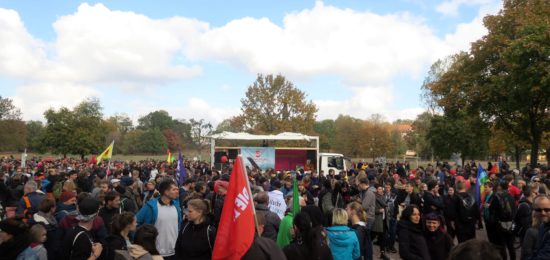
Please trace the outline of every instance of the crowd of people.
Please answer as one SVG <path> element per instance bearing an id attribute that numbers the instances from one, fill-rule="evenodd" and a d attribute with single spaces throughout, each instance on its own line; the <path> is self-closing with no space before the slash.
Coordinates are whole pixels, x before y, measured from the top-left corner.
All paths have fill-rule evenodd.
<path id="1" fill-rule="evenodd" d="M 503 160 L 485 166 L 488 180 L 478 179 L 481 165 L 473 162 L 458 166 L 442 162 L 412 169 L 408 163 L 354 163 L 348 171 L 336 172 L 255 170 L 247 171 L 256 212 L 256 237 L 243 259 L 387 259 L 398 254 L 401 259 L 439 260 L 444 259 L 550 259 L 550 169 L 543 165 L 513 169 Z M 211 169 L 206 162 L 186 161 L 187 176 L 179 178 L 175 165 L 156 160 L 104 162 L 98 165 L 75 159 L 59 159 L 45 160 L 34 158 L 22 162 L 12 157 L 0 158 L 0 259 L 211 259 L 232 167 L 229 163 L 221 170 Z M 293 203 L 293 189 L 299 192 L 299 203 Z M 476 237 L 480 228 L 485 230 L 487 239 Z M 300 205 L 299 213 L 293 214 L 293 205 Z M 380 255 L 373 254 L 377 246 Z"/>

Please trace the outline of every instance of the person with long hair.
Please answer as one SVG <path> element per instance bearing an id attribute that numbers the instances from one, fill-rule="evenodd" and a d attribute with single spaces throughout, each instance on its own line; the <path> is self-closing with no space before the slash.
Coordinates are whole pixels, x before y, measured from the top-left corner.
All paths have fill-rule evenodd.
<path id="1" fill-rule="evenodd" d="M 398 223 L 398 234 L 399 254 L 402 259 L 407 260 L 429 260 L 431 259 L 425 238 L 424 238 L 420 221 L 421 218 L 418 206 L 411 204 L 406 207 L 402 212 L 400 221 Z"/>
<path id="2" fill-rule="evenodd" d="M 137 229 L 134 235 L 134 243 L 128 247 L 128 251 L 130 256 L 134 259 L 142 259 L 163 260 L 163 258 L 159 253 L 156 247 L 156 243 L 158 232 L 154 225 L 144 224 Z"/>
<path id="3" fill-rule="evenodd" d="M 353 230 L 347 226 L 348 222 L 348 215 L 345 209 L 338 208 L 334 210 L 332 220 L 333 226 L 327 228 L 327 233 L 329 240 L 329 246 L 333 255 L 334 259 L 360 259 L 361 255 L 360 251 L 360 247 L 357 236 Z"/>
<path id="4" fill-rule="evenodd" d="M 211 259 L 216 233 L 216 229 L 210 222 L 208 216 L 210 213 L 210 206 L 207 200 L 197 199 L 189 200 L 187 205 L 188 207 L 187 220 L 178 236 L 176 243 L 176 257 L 180 259 Z"/>
<path id="5" fill-rule="evenodd" d="M 383 186 L 377 184 L 375 185 L 376 191 L 375 216 L 373 230 L 372 228 L 373 238 L 376 237 L 378 242 L 380 250 L 380 259 L 388 259 L 385 253 L 387 245 L 386 242 L 386 236 L 388 224 L 387 221 L 387 214 L 386 207 L 387 207 L 384 196 L 384 190 Z"/>
<path id="6" fill-rule="evenodd" d="M 367 213 L 362 207 L 360 203 L 356 202 L 352 202 L 347 205 L 346 210 L 348 214 L 349 220 L 351 223 L 351 228 L 355 230 L 360 246 L 361 257 L 365 258 L 365 243 L 371 240 L 366 240 L 369 234 L 366 225 L 367 217 Z"/>
<path id="7" fill-rule="evenodd" d="M 318 229 L 314 229 L 309 214 L 304 212 L 300 212 L 295 217 L 293 221 L 294 239 L 290 245 L 286 246 L 283 250 L 287 259 L 290 260 L 312 259 L 319 260 L 329 260 L 333 259 L 330 249 L 326 242 L 323 235 Z"/>
<path id="8" fill-rule="evenodd" d="M 107 259 L 112 259 L 115 255 L 115 250 L 128 250 L 128 246 L 132 243 L 130 243 L 129 233 L 135 231 L 136 231 L 137 222 L 134 213 L 130 212 L 124 212 L 114 216 L 112 220 L 111 227 L 112 234 L 107 237 L 106 242 L 106 255 Z"/>

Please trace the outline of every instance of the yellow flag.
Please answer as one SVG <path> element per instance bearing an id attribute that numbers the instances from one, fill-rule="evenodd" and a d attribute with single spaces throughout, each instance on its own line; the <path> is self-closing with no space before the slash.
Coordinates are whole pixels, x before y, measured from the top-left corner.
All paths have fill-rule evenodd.
<path id="1" fill-rule="evenodd" d="M 97 164 L 99 165 L 103 159 L 110 159 L 112 156 L 112 152 L 114 144 L 114 140 L 113 140 L 110 145 L 106 148 L 106 150 L 99 155 L 97 156 L 96 161 L 97 159 Z"/>

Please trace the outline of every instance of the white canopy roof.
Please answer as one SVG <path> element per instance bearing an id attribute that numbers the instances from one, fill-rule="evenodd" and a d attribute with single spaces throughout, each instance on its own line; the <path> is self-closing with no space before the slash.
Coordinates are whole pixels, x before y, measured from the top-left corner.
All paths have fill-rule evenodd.
<path id="1" fill-rule="evenodd" d="M 308 141 L 313 140 L 317 140 L 318 136 L 312 136 L 304 135 L 299 133 L 285 132 L 275 135 L 255 135 L 243 132 L 238 133 L 230 132 L 221 132 L 223 133 L 214 134 L 209 137 L 213 139 L 228 140 L 304 140 Z"/>

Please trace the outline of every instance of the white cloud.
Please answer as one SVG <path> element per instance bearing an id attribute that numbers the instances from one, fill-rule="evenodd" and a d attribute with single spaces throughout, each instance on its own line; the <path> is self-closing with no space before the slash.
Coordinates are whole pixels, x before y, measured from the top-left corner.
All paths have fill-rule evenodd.
<path id="1" fill-rule="evenodd" d="M 16 11 L 0 9 L 0 74 L 23 80 L 24 84 L 17 87 L 15 101 L 22 109 L 25 119 L 37 119 L 48 106 L 72 106 L 88 96 L 98 96 L 98 85 L 116 85 L 130 93 L 144 92 L 166 83 L 197 76 L 203 72 L 197 63 L 212 60 L 239 67 L 243 67 L 252 73 L 282 73 L 290 78 L 300 78 L 327 75 L 340 77 L 343 86 L 351 89 L 354 94 L 352 98 L 342 101 L 327 99 L 315 101 L 320 109 L 318 118 L 335 118 L 339 113 L 365 118 L 377 112 L 392 120 L 396 116 L 410 116 L 420 109 L 414 108 L 399 111 L 392 109 L 394 92 L 391 82 L 396 75 L 409 75 L 416 78 L 423 77 L 429 65 L 439 58 L 468 48 L 470 42 L 487 33 L 481 23 L 483 15 L 495 11 L 495 0 L 445 1 L 439 8 L 442 13 L 451 13 L 463 4 L 480 6 L 479 15 L 470 22 L 458 25 L 456 31 L 443 37 L 436 36 L 423 18 L 406 13 L 380 15 L 372 12 L 338 8 L 317 2 L 313 8 L 287 14 L 281 26 L 265 18 L 244 18 L 233 20 L 222 26 L 211 28 L 208 23 L 184 17 L 154 19 L 132 12 L 111 10 L 101 4 L 82 4 L 75 13 L 60 17 L 53 25 L 57 37 L 50 43 L 44 43 L 29 34 Z M 203 98 L 189 98 L 189 105 L 183 108 L 169 107 L 165 110 L 182 118 L 205 118 L 213 122 L 218 122 L 239 112 L 237 108 L 229 108 L 206 102 Z M 161 109 L 162 105 L 154 104 L 147 106 L 136 104 L 142 114 Z M 225 92 L 230 86 L 224 85 L 219 88 Z"/>
<path id="2" fill-rule="evenodd" d="M 24 114 L 24 118 L 28 120 L 43 120 L 43 114 L 47 109 L 52 108 L 57 109 L 61 107 L 65 107 L 72 108 L 84 100 L 89 97 L 99 97 L 101 96 L 100 92 L 93 87 L 79 84 L 65 83 L 56 82 L 58 83 L 43 82 L 45 83 L 32 83 L 23 85 L 17 87 L 15 97 L 13 97 L 14 104 L 22 110 Z"/>
<path id="3" fill-rule="evenodd" d="M 0 8 L 0 75 L 5 75 L 18 78 L 27 77 L 33 74 L 40 68 L 44 58 L 44 53 L 42 50 L 43 44 L 39 41 L 33 38 L 26 30 L 17 12 L 13 10 L 9 10 Z"/>
<path id="4" fill-rule="evenodd" d="M 435 36 L 430 29 L 421 19 L 406 13 L 380 15 L 370 12 L 360 12 L 349 9 L 341 9 L 318 2 L 313 8 L 286 15 L 282 27 L 275 24 L 266 18 L 257 19 L 245 18 L 234 20 L 222 27 L 211 29 L 198 37 L 190 39 L 190 43 L 185 50 L 186 55 L 193 59 L 215 59 L 246 67 L 251 73 L 281 73 L 294 77 L 312 76 L 326 74 L 342 76 L 346 82 L 352 84 L 365 83 L 376 84 L 387 81 L 398 73 L 420 74 L 424 66 L 449 51 L 442 41 Z"/>

